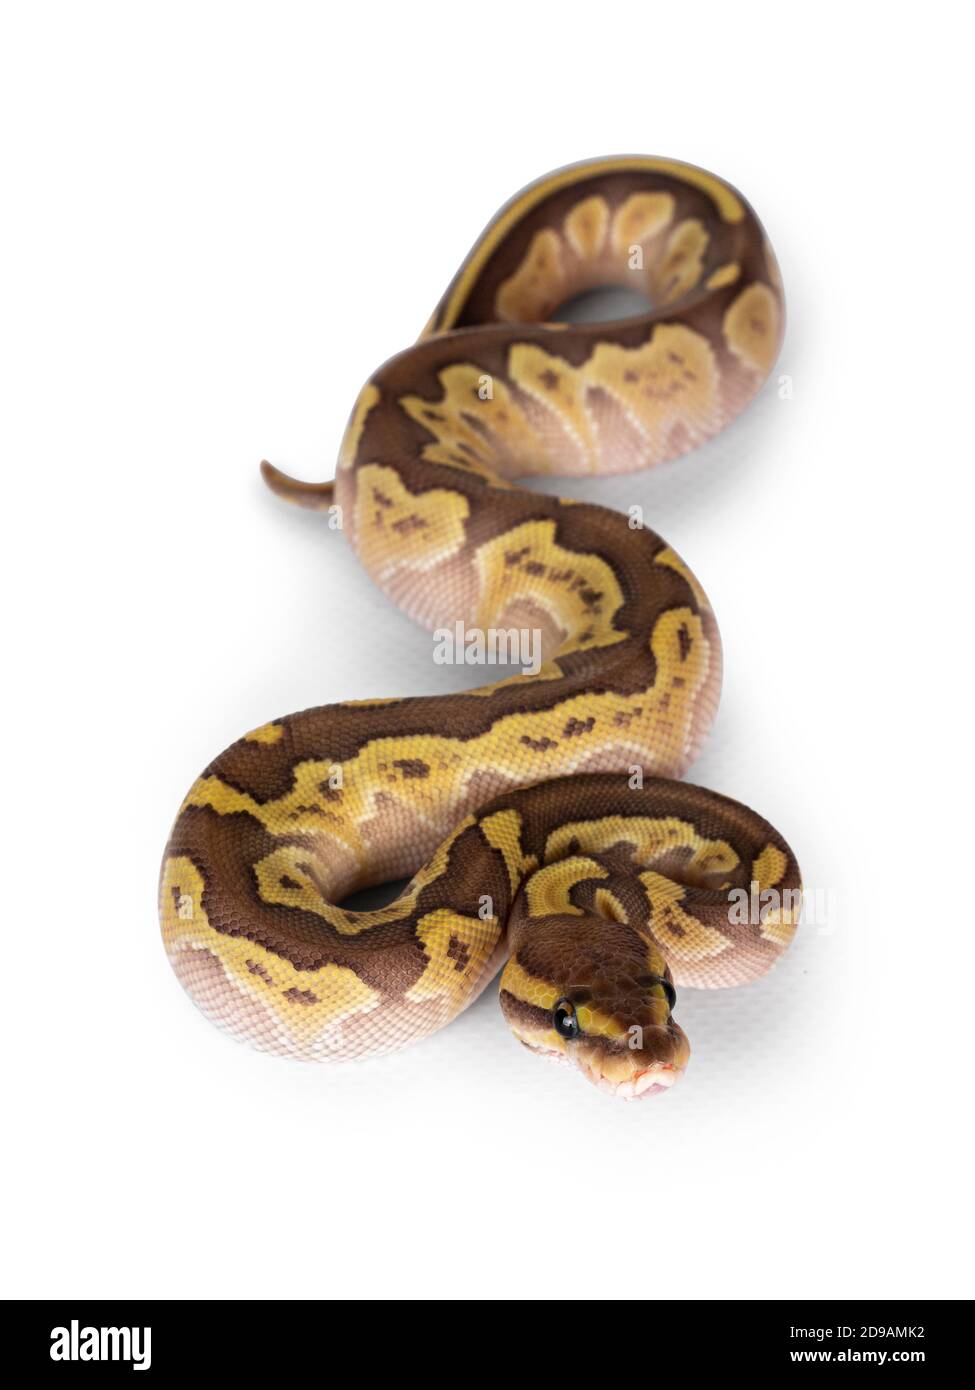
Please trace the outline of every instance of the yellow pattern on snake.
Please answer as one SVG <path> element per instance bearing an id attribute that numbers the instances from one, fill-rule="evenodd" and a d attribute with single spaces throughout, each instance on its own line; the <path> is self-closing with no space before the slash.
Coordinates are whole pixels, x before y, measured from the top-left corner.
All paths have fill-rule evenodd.
<path id="1" fill-rule="evenodd" d="M 182 805 L 164 855 L 160 901 L 164 944 L 180 980 L 208 1017 L 256 1046 L 302 1059 L 346 1059 L 392 1051 L 438 1030 L 466 1007 L 501 968 L 500 999 L 509 1027 L 527 1048 L 575 1064 L 602 1089 L 628 1099 L 664 1091 L 684 1070 L 690 1049 L 673 1016 L 675 985 L 729 986 L 754 978 L 780 957 L 795 931 L 800 872 L 787 843 L 763 818 L 723 796 L 679 782 L 713 721 L 720 683 L 720 643 L 710 604 L 688 567 L 658 536 L 614 511 L 528 492 L 514 483 L 524 475 L 613 473 L 652 465 L 688 450 L 726 425 L 758 390 L 774 362 L 782 332 L 782 295 L 773 256 L 755 215 L 737 192 L 713 175 L 670 160 L 629 157 L 576 165 L 535 183 L 501 211 L 474 246 L 416 345 L 385 363 L 360 393 L 342 444 L 335 483 L 300 484 L 264 464 L 266 481 L 286 499 L 330 512 L 384 592 L 424 626 L 467 634 L 538 635 L 538 668 L 464 694 L 346 702 L 273 720 L 232 745 L 195 782 Z M 639 288 L 653 307 L 639 317 L 594 324 L 552 322 L 560 304 L 605 284 Z M 361 912 L 340 905 L 351 892 L 412 874 L 409 884 L 389 906 Z M 758 913 L 733 910 L 745 896 L 763 903 Z"/>

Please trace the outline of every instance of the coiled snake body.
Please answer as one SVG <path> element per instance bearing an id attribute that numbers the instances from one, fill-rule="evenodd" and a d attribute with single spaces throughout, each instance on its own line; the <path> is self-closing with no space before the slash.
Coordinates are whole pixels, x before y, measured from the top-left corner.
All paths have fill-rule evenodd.
<path id="1" fill-rule="evenodd" d="M 193 783 L 164 852 L 160 901 L 164 944 L 181 982 L 208 1016 L 258 1047 L 305 1059 L 344 1059 L 391 1051 L 441 1028 L 473 1000 L 501 966 L 501 1005 L 512 1031 L 531 1049 L 574 1062 L 602 1088 L 630 1099 L 666 1088 L 685 1068 L 689 1046 L 673 1017 L 674 985 L 728 986 L 754 978 L 777 960 L 795 931 L 798 864 L 783 838 L 761 817 L 723 796 L 679 782 L 711 724 L 720 686 L 719 636 L 707 597 L 685 563 L 654 532 L 604 508 L 537 495 L 513 485 L 519 475 L 615 473 L 667 460 L 711 436 L 738 413 L 765 380 L 781 342 L 782 300 L 774 259 L 753 211 L 727 183 L 688 165 L 652 158 L 621 158 L 574 166 L 534 184 L 498 214 L 471 251 L 416 345 L 385 363 L 359 395 L 344 439 L 334 484 L 299 484 L 265 464 L 266 481 L 289 500 L 330 511 L 377 582 L 406 612 L 431 629 L 528 630 L 541 636 L 541 669 L 457 695 L 345 702 L 273 720 L 232 745 Z M 643 289 L 653 311 L 613 323 L 563 325 L 549 320 L 558 306 L 585 289 L 612 283 Z M 352 891 L 411 874 L 411 882 L 388 907 L 357 913 L 339 905 Z M 756 887 L 765 909 L 741 921 L 730 906 Z"/>

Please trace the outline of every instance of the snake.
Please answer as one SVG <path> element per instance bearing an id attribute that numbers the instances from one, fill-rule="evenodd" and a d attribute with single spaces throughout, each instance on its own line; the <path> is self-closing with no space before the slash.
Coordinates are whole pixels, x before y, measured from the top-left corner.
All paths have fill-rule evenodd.
<path id="1" fill-rule="evenodd" d="M 726 988 L 756 979 L 782 956 L 798 926 L 801 879 L 795 855 L 776 829 L 745 805 L 682 780 L 714 720 L 721 678 L 721 645 L 710 601 L 687 564 L 641 517 L 521 487 L 524 477 L 604 475 L 641 469 L 683 455 L 729 425 L 767 380 L 783 338 L 784 304 L 776 260 L 757 216 L 739 192 L 717 176 L 674 159 L 634 156 L 592 160 L 560 169 L 525 188 L 496 215 L 471 249 L 416 343 L 381 365 L 357 396 L 330 482 L 302 483 L 264 461 L 263 478 L 281 498 L 317 512 L 348 538 L 365 570 L 398 607 L 444 642 L 497 638 L 499 652 L 522 651 L 521 669 L 472 690 L 416 697 L 352 699 L 269 720 L 224 750 L 193 783 L 180 808 L 163 857 L 159 903 L 164 948 L 181 984 L 211 1021 L 260 1049 L 307 1061 L 342 1061 L 386 1054 L 427 1037 L 457 1017 L 498 974 L 501 1011 L 514 1037 L 533 1053 L 576 1067 L 602 1091 L 629 1101 L 668 1091 L 687 1068 L 690 1044 L 674 1017 L 677 988 Z M 562 306 L 609 285 L 640 293 L 645 311 L 603 322 L 566 321 Z M 406 879 L 384 906 L 355 907 L 353 894 Z M 538 645 L 533 665 L 516 642 L 525 633 Z"/>

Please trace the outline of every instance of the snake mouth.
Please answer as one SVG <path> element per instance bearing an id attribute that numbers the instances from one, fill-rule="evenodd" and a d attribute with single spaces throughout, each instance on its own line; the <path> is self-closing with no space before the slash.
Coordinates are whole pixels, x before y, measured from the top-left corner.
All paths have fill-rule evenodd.
<path id="1" fill-rule="evenodd" d="M 615 1079 L 603 1073 L 594 1059 L 586 1062 L 576 1061 L 579 1071 L 602 1093 L 627 1101 L 640 1100 L 665 1093 L 684 1075 L 685 1065 L 655 1062 L 621 1079 Z M 535 1055 L 562 1065 L 574 1065 L 573 1060 L 564 1053 L 523 1039 L 519 1039 L 526 1048 Z"/>
<path id="2" fill-rule="evenodd" d="M 581 1067 L 583 1074 L 602 1092 L 627 1101 L 640 1100 L 665 1093 L 673 1086 L 683 1073 L 684 1069 L 668 1064 L 655 1063 L 622 1080 L 615 1080 L 601 1073 L 597 1068 L 590 1066 Z"/>

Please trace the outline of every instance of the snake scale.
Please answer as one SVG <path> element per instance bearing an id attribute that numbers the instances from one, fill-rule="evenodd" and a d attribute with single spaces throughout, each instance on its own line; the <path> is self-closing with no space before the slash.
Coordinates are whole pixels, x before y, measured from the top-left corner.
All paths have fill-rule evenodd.
<path id="1" fill-rule="evenodd" d="M 322 511 L 345 532 L 370 575 L 406 613 L 433 630 L 538 634 L 539 669 L 450 696 L 353 700 L 275 719 L 241 738 L 211 763 L 186 795 L 165 850 L 159 901 L 165 949 L 182 984 L 209 1018 L 257 1047 L 304 1059 L 348 1059 L 394 1051 L 441 1028 L 473 1001 L 501 967 L 500 1004 L 511 1030 L 531 1051 L 574 1063 L 603 1090 L 628 1099 L 666 1090 L 687 1066 L 689 1044 L 673 1017 L 675 986 L 724 987 L 755 979 L 780 957 L 795 932 L 800 876 L 794 853 L 765 819 L 722 795 L 680 782 L 715 716 L 722 666 L 717 626 L 703 589 L 677 553 L 631 515 L 529 492 L 514 482 L 527 475 L 629 472 L 677 456 L 715 434 L 745 406 L 768 376 L 782 338 L 783 302 L 775 260 L 755 214 L 734 188 L 707 172 L 667 159 L 629 156 L 574 165 L 532 184 L 496 215 L 468 255 L 417 343 L 380 367 L 356 400 L 332 483 L 302 484 L 263 464 L 266 482 L 285 499 Z M 551 316 L 574 295 L 612 284 L 640 289 L 651 310 L 613 322 L 564 324 Z M 366 912 L 341 905 L 355 890 L 414 875 L 392 903 Z M 736 912 L 734 904 L 757 895 L 761 911 Z"/>

